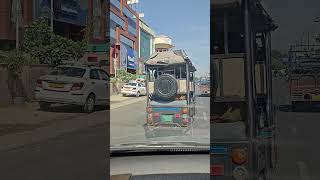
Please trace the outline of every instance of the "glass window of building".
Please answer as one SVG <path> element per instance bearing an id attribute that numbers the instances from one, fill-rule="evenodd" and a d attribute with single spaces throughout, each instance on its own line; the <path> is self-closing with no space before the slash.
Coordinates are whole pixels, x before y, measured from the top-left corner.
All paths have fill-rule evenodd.
<path id="1" fill-rule="evenodd" d="M 134 45 L 133 41 L 122 35 L 120 37 L 121 44 L 122 43 L 128 48 L 129 47 L 133 49 Z"/>
<path id="2" fill-rule="evenodd" d="M 150 56 L 151 52 L 151 36 L 147 33 L 145 31 L 141 30 L 140 33 L 140 55 L 143 60 L 147 60 Z"/>
<path id="3" fill-rule="evenodd" d="M 110 26 L 117 26 L 122 28 L 123 29 L 125 28 L 125 24 L 124 20 L 123 20 L 115 14 L 112 12 L 110 12 Z"/>
<path id="4" fill-rule="evenodd" d="M 123 14 L 128 18 L 128 25 L 135 29 L 136 29 L 137 24 L 136 19 L 137 18 L 135 14 L 134 14 L 129 10 L 128 9 L 128 8 L 124 6 L 122 12 L 123 10 Z"/>
<path id="5" fill-rule="evenodd" d="M 114 29 L 110 28 L 110 43 L 111 45 L 115 45 L 116 41 L 116 31 Z"/>
<path id="6" fill-rule="evenodd" d="M 120 12 L 120 0 L 110 0 L 110 2 L 111 6 L 119 10 Z"/>
<path id="7" fill-rule="evenodd" d="M 93 2 L 93 34 L 94 38 L 100 38 L 101 36 L 101 12 L 102 4 L 101 0 L 96 0 L 94 1 Z"/>
<path id="8" fill-rule="evenodd" d="M 137 32 L 136 28 L 134 28 L 130 26 L 128 26 L 128 31 L 131 35 L 136 36 L 136 32 Z"/>

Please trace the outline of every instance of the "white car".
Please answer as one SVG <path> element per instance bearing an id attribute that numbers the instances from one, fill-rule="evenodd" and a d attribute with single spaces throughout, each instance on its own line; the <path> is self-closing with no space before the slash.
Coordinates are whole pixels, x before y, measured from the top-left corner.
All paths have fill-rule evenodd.
<path id="1" fill-rule="evenodd" d="M 129 82 L 128 84 L 124 85 L 121 89 L 121 94 L 124 96 L 130 95 L 134 95 L 138 97 L 141 95 L 146 95 L 146 88 L 144 84 L 136 82 Z"/>
<path id="2" fill-rule="evenodd" d="M 66 65 L 62 66 L 58 66 L 51 72 L 47 75 L 41 77 L 37 80 L 37 84 L 35 92 L 36 98 L 39 102 L 40 108 L 44 110 L 48 110 L 51 104 L 56 103 L 63 104 L 78 105 L 82 106 L 84 112 L 88 113 L 93 112 L 96 105 L 108 105 L 109 99 L 109 76 L 107 72 L 102 69 L 98 67 L 88 66 L 81 66 Z"/>

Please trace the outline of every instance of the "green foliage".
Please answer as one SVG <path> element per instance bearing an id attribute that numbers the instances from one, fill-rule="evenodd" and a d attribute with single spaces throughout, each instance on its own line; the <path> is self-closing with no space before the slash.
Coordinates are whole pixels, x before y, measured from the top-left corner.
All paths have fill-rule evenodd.
<path id="1" fill-rule="evenodd" d="M 51 32 L 46 19 L 41 18 L 34 21 L 27 27 L 25 32 L 23 41 L 22 50 L 30 54 L 34 58 L 38 59 L 40 63 L 45 64 L 58 65 L 62 63 L 62 61 L 77 61 L 83 56 L 85 52 L 87 47 L 87 43 L 86 39 L 79 42 L 75 42 L 70 39 L 55 34 Z"/>
<path id="2" fill-rule="evenodd" d="M 123 69 L 119 69 L 118 71 L 117 69 L 117 77 L 118 81 L 126 83 L 130 81 L 130 80 L 134 80 L 138 77 L 136 76 L 138 75 L 130 73 Z"/>
<path id="3" fill-rule="evenodd" d="M 118 79 L 116 78 L 110 78 L 110 82 L 113 84 L 117 83 L 118 81 Z"/>
<path id="4" fill-rule="evenodd" d="M 21 51 L 17 51 L 13 50 L 15 51 L 1 51 L 0 54 L 1 54 L 0 59 L 0 63 L 3 63 L 8 65 L 8 69 L 11 76 L 18 77 L 20 77 L 20 75 L 22 71 L 23 66 L 27 66 L 27 65 L 39 63 L 34 59 L 30 57 L 31 56 Z"/>
<path id="5" fill-rule="evenodd" d="M 8 83 L 8 87 L 10 91 L 12 97 L 20 97 L 25 95 L 24 93 L 24 89 L 21 78 L 22 78 L 21 74 L 23 70 L 23 67 L 31 64 L 35 64 L 38 62 L 37 61 L 33 59 L 27 54 L 20 51 L 9 51 L 7 52 L 4 51 L 0 52 L 0 63 L 3 63 L 8 65 L 9 76 Z"/>
<path id="6" fill-rule="evenodd" d="M 282 63 L 282 58 L 286 57 L 286 55 L 281 53 L 280 51 L 276 50 L 272 50 L 271 54 L 271 58 L 272 68 L 274 70 L 278 70 L 286 68 L 286 65 Z"/>

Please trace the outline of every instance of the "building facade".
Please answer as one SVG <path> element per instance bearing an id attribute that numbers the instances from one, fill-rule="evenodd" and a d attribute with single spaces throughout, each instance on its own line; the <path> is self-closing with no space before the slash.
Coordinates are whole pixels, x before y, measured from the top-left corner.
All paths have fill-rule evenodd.
<path id="1" fill-rule="evenodd" d="M 0 49 L 7 50 L 14 49 L 15 47 L 15 40 L 16 34 L 15 29 L 15 25 L 11 20 L 12 12 L 11 14 L 12 0 L 1 0 L 0 3 Z M 33 17 L 33 9 L 32 0 L 25 0 L 21 5 L 22 14 L 23 20 L 22 19 L 23 25 L 27 25 L 32 21 Z"/>
<path id="2" fill-rule="evenodd" d="M 88 39 L 90 44 L 84 58 L 85 61 L 98 62 L 103 61 L 105 65 L 109 63 L 109 55 L 110 49 L 105 47 L 110 47 L 107 43 L 109 40 L 109 30 L 107 29 L 109 21 L 109 5 L 108 0 L 53 0 L 53 27 L 54 33 L 77 41 L 83 39 L 84 35 L 84 29 L 88 27 L 92 28 L 92 36 Z M 15 24 L 11 21 L 12 11 L 12 0 L 7 0 L 3 1 L 0 1 L 0 49 L 7 50 L 15 49 L 15 40 L 16 36 L 15 31 Z M 23 0 L 21 5 L 23 21 L 23 25 L 20 31 L 23 34 L 24 27 L 31 23 L 35 19 L 41 17 L 50 17 L 51 11 L 51 0 Z"/>
<path id="3" fill-rule="evenodd" d="M 110 61 L 110 74 L 115 76 L 116 70 L 121 68 L 127 71 L 135 74 L 139 71 L 138 62 L 139 40 L 139 15 L 127 4 L 127 0 L 110 0 Z"/>
<path id="4" fill-rule="evenodd" d="M 154 31 L 141 19 L 140 18 L 139 24 L 140 28 L 139 35 L 139 45 L 140 43 L 139 50 L 139 70 L 138 74 L 144 74 L 145 67 L 144 66 L 145 61 L 148 60 L 151 55 L 151 54 L 155 52 L 155 48 L 154 44 L 155 36 L 156 36 Z"/>

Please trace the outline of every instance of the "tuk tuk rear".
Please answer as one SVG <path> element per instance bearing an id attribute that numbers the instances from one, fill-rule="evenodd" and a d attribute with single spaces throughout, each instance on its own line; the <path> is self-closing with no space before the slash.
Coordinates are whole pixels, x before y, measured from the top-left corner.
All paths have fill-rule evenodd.
<path id="1" fill-rule="evenodd" d="M 211 80 L 213 85 L 211 98 L 215 100 L 211 105 L 211 173 L 211 177 L 218 180 L 222 180 L 233 179 L 237 180 L 252 179 L 267 179 L 271 169 L 275 167 L 276 163 L 275 125 L 274 116 L 274 106 L 272 102 L 272 82 L 271 59 L 271 31 L 275 30 L 276 26 L 259 1 L 247 0 L 233 0 L 227 1 L 219 0 L 211 1 L 211 11 L 212 22 L 211 26 L 212 36 L 211 63 Z"/>
<path id="2" fill-rule="evenodd" d="M 175 50 L 173 51 L 161 52 L 157 52 L 151 56 L 149 60 L 145 63 L 146 71 L 147 106 L 146 109 L 146 120 L 144 127 L 147 138 L 153 137 L 192 134 L 192 125 L 195 112 L 195 98 L 194 94 L 195 90 L 195 86 L 193 82 L 194 72 L 197 71 L 183 50 Z"/>

